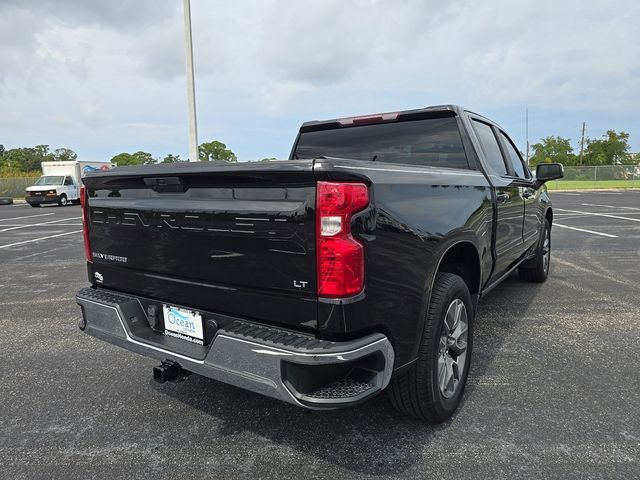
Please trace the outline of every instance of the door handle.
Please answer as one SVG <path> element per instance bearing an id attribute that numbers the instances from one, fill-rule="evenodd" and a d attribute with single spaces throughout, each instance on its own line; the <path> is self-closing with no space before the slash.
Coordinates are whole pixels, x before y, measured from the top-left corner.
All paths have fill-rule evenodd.
<path id="1" fill-rule="evenodd" d="M 496 196 L 498 202 L 503 203 L 504 203 L 509 200 L 510 196 L 508 193 L 504 192 L 498 192 Z"/>

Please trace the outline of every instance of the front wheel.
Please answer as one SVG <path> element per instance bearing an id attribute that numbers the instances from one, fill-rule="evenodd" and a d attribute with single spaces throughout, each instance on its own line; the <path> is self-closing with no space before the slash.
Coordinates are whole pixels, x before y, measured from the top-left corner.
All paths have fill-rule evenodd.
<path id="1" fill-rule="evenodd" d="M 428 309 L 417 360 L 407 372 L 393 379 L 388 390 L 391 402 L 399 411 L 430 423 L 440 423 L 450 418 L 460 404 L 467 378 L 471 358 L 474 311 L 469 291 L 466 284 L 461 277 L 450 273 L 438 273 L 435 280 Z"/>
<path id="2" fill-rule="evenodd" d="M 65 206 L 69 203 L 68 202 L 66 194 L 61 194 L 58 201 L 58 205 L 61 206 Z"/>
<path id="3" fill-rule="evenodd" d="M 542 235 L 539 241 L 535 257 L 519 267 L 518 272 L 520 278 L 524 281 L 542 283 L 547 279 L 549 273 L 551 249 L 550 224 L 545 218 Z"/>

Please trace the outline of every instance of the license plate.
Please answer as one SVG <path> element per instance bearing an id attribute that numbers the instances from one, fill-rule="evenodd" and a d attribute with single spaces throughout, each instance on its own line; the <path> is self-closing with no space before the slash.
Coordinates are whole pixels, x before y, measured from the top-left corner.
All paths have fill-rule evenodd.
<path id="1" fill-rule="evenodd" d="M 163 305 L 163 309 L 165 329 L 165 335 L 171 336 L 198 344 L 203 345 L 203 325 L 201 313 L 181 308 L 168 305 Z"/>

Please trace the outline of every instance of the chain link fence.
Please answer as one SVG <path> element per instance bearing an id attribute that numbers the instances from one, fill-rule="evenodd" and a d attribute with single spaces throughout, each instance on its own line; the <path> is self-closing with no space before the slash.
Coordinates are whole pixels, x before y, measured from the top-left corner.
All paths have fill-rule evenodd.
<path id="1" fill-rule="evenodd" d="M 564 178 L 556 181 L 548 182 L 548 188 L 553 189 L 593 189 L 616 188 L 640 188 L 640 165 L 610 165 L 606 166 L 596 166 L 564 167 Z"/>
<path id="2" fill-rule="evenodd" d="M 0 197 L 23 198 L 27 187 L 33 185 L 35 181 L 39 178 L 37 175 L 33 177 L 9 178 L 0 178 Z"/>

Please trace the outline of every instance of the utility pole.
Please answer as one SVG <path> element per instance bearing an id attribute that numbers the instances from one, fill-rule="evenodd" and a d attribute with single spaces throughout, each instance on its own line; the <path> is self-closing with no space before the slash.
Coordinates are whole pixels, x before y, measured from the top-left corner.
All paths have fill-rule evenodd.
<path id="1" fill-rule="evenodd" d="M 186 75 L 187 91 L 188 112 L 189 120 L 189 161 L 194 162 L 199 161 L 198 148 L 196 108 L 195 101 L 195 86 L 193 62 L 192 32 L 191 25 L 191 17 L 190 0 L 183 0 L 184 20 L 185 42 Z"/>
<path id="2" fill-rule="evenodd" d="M 579 165 L 581 166 L 583 161 L 584 143 L 585 130 L 586 126 L 586 122 L 582 122 L 582 132 L 581 137 L 580 148 Z"/>
<path id="3" fill-rule="evenodd" d="M 528 112 L 528 108 L 526 108 L 526 161 L 527 167 L 529 164 L 529 129 Z"/>

